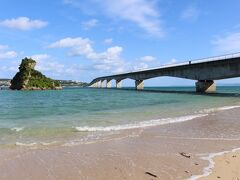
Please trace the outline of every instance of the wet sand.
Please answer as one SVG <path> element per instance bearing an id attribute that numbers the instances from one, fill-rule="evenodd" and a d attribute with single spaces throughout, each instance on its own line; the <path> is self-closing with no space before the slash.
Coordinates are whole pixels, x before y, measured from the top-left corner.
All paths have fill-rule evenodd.
<path id="1" fill-rule="evenodd" d="M 218 179 L 235 180 L 240 180 L 240 150 L 239 150 L 235 152 L 223 153 L 225 154 L 221 155 L 217 156 L 213 159 L 215 164 L 211 174 L 209 176 L 202 178 L 199 179 L 202 180 L 214 180 Z"/>
<path id="2" fill-rule="evenodd" d="M 19 179 L 81 179 L 98 179 L 102 180 L 111 179 L 131 179 L 135 180 L 156 179 L 162 179 L 166 180 L 171 179 L 185 179 L 189 178 L 193 175 L 198 175 L 203 174 L 204 167 L 208 166 L 209 161 L 200 158 L 212 153 L 227 151 L 240 147 L 240 133 L 239 129 L 240 125 L 240 108 L 230 110 L 217 112 L 213 113 L 208 116 L 180 123 L 176 123 L 148 128 L 120 131 L 94 142 L 70 146 L 53 146 L 31 147 L 26 147 L 4 148 L 0 149 L 0 179 Z"/>

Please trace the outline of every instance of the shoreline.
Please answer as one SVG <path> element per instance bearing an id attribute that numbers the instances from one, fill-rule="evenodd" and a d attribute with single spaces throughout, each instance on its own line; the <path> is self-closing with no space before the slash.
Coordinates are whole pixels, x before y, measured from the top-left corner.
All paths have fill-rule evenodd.
<path id="1" fill-rule="evenodd" d="M 226 168 L 227 170 L 227 178 L 225 175 L 225 179 L 232 179 L 234 178 L 229 176 L 234 176 L 233 171 L 236 171 L 236 169 L 240 169 L 239 167 L 240 163 L 238 164 L 233 164 L 235 165 L 231 168 L 233 169 L 227 169 L 228 164 L 232 163 L 230 162 L 232 161 L 226 160 L 226 155 L 227 157 L 230 156 L 236 158 L 240 161 L 240 156 L 235 155 L 237 154 L 240 155 L 240 148 L 236 148 L 228 151 L 219 152 L 215 153 L 209 153 L 208 156 L 199 157 L 201 158 L 199 159 L 207 160 L 209 163 L 210 164 L 206 167 L 204 167 L 202 174 L 198 175 L 194 175 L 192 176 L 188 179 L 186 180 L 198 180 L 196 179 L 205 180 L 212 179 L 221 178 L 221 176 L 216 174 L 221 174 L 224 169 L 224 173 L 226 173 Z M 224 161 L 228 163 L 226 165 L 224 162 Z M 233 177 L 235 178 L 240 178 L 240 175 L 239 177 Z M 218 167 L 215 166 L 220 166 L 220 168 Z"/>
<path id="2" fill-rule="evenodd" d="M 198 112 L 195 113 L 197 114 L 192 114 L 184 116 L 174 117 L 168 118 L 156 119 L 141 121 L 136 123 L 119 125 L 101 127 L 103 126 L 89 127 L 91 126 L 72 127 L 73 131 L 76 130 L 76 132 L 91 133 L 99 133 L 101 134 L 96 134 L 96 136 L 100 136 L 95 139 L 90 138 L 89 141 L 96 141 L 100 139 L 106 135 L 113 133 L 120 133 L 126 131 L 135 131 L 141 129 L 155 128 L 166 125 L 172 124 L 183 123 L 189 121 L 193 121 L 197 119 L 206 117 L 212 114 L 217 113 L 222 111 L 226 111 L 234 109 L 240 109 L 240 105 L 234 104 L 236 105 L 218 107 L 214 108 L 204 109 Z M 6 144 L 6 146 L 17 146 L 15 147 L 21 146 L 30 147 L 37 146 L 42 147 L 40 146 L 56 145 L 63 146 L 71 144 L 73 142 L 82 142 L 76 145 L 85 143 L 88 144 L 88 135 L 83 135 L 83 137 L 77 137 L 77 139 L 80 138 L 80 141 L 76 141 L 75 139 L 69 139 L 66 141 L 61 142 L 61 139 L 60 141 L 56 140 L 52 141 L 42 141 L 24 142 L 18 141 L 13 144 Z M 14 128 L 10 128 L 10 130 L 16 133 L 20 133 L 25 130 L 25 127 L 12 127 Z M 102 133 L 106 133 L 107 134 L 102 134 Z M 213 138 L 213 140 L 217 140 L 215 139 Z M 228 140 L 232 140 L 231 138 Z"/>
<path id="3" fill-rule="evenodd" d="M 118 131 L 99 140 L 81 144 L 69 144 L 69 146 L 42 146 L 37 148 L 34 146 L 30 147 L 22 146 L 18 148 L 5 149 L 0 149 L 0 179 L 26 179 L 26 177 L 32 177 L 32 179 L 79 179 L 80 176 L 84 179 L 135 179 L 139 180 L 144 179 L 185 179 L 190 178 L 194 175 L 202 174 L 203 169 L 209 166 L 209 161 L 200 158 L 212 152 L 221 152 L 240 147 L 240 135 L 236 128 L 240 125 L 238 118 L 240 114 L 239 108 L 232 109 L 211 113 L 207 116 L 179 123 L 166 124 L 159 126 Z M 182 151 L 191 157 L 189 158 L 185 157 L 180 154 Z M 157 178 L 150 175 L 149 174 L 157 175 Z M 26 170 L 31 168 L 31 172 Z"/>

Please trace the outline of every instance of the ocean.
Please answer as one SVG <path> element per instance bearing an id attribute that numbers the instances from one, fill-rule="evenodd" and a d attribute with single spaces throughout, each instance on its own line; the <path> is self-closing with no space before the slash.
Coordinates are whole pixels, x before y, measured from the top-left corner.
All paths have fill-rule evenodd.
<path id="1" fill-rule="evenodd" d="M 75 88 L 66 88 L 62 90 L 36 91 L 22 91 L 0 90 L 0 146 L 16 146 L 53 145 L 64 145 L 73 142 L 86 142 L 92 138 L 99 139 L 103 134 L 112 133 L 127 129 L 143 128 L 171 123 L 175 123 L 190 120 L 207 115 L 216 111 L 226 110 L 231 108 L 240 107 L 240 86 L 218 87 L 217 93 L 208 95 L 204 94 L 197 94 L 194 87 L 149 87 L 142 91 L 136 91 L 131 88 L 121 90 L 113 89 Z"/>

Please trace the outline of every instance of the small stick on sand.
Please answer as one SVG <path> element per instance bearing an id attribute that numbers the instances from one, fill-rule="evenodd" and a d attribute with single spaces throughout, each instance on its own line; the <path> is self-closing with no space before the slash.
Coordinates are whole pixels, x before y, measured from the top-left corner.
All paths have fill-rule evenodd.
<path id="1" fill-rule="evenodd" d="M 145 172 L 145 174 L 147 174 L 156 178 L 157 178 L 157 175 L 153 174 L 149 172 Z"/>
<path id="2" fill-rule="evenodd" d="M 179 154 L 187 158 L 188 158 L 192 157 L 190 155 L 183 152 L 179 153 Z"/>

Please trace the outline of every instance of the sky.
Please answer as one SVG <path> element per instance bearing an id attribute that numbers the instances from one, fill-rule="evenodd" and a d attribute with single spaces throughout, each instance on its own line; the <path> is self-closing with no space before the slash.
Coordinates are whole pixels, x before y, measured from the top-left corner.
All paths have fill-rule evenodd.
<path id="1" fill-rule="evenodd" d="M 121 0 L 117 1 L 109 0 L 28 0 L 21 1 L 16 0 L 1 0 L 0 7 L 0 78 L 12 78 L 18 70 L 18 66 L 24 57 L 31 57 L 37 61 L 36 69 L 48 76 L 55 79 L 75 80 L 89 82 L 96 77 L 137 70 L 202 58 L 232 53 L 240 52 L 240 0 L 234 0 L 223 1 L 215 0 L 210 1 L 192 0 Z M 153 86 L 194 85 L 195 81 L 169 77 L 160 77 L 145 81 L 145 85 Z M 219 81 L 220 84 L 230 84 L 240 83 L 240 78 Z M 125 85 L 133 85 L 134 81 L 126 80 Z"/>

